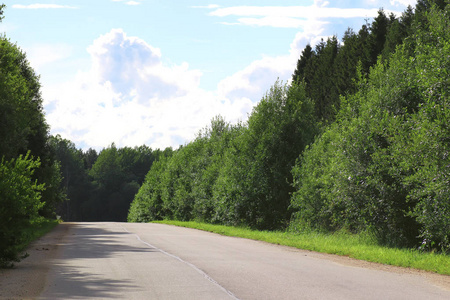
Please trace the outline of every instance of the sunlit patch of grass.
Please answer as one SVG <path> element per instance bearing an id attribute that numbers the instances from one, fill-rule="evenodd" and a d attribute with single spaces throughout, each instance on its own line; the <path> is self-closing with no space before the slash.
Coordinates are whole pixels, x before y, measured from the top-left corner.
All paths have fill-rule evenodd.
<path id="1" fill-rule="evenodd" d="M 287 246 L 324 253 L 335 254 L 372 262 L 390 265 L 424 270 L 446 275 L 450 275 L 450 256 L 445 254 L 440 254 L 425 252 L 413 249 L 405 249 L 391 248 L 378 245 L 372 237 L 366 233 L 360 234 L 352 234 L 345 232 L 338 232 L 331 234 L 318 233 L 313 231 L 296 233 L 292 232 L 270 231 L 260 231 L 243 228 L 194 222 L 169 221 L 168 220 L 156 222 L 160 223 L 191 228 L 217 233 L 222 235 L 231 236 L 263 241 L 270 243 Z"/>

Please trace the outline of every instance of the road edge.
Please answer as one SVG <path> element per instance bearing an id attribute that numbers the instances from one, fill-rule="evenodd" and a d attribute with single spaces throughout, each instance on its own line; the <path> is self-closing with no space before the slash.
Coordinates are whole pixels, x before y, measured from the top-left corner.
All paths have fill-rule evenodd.
<path id="1" fill-rule="evenodd" d="M 59 256 L 60 245 L 64 244 L 64 239 L 69 233 L 71 227 L 71 223 L 61 223 L 54 227 L 50 232 L 34 241 L 28 246 L 24 252 L 29 253 L 28 257 L 17 263 L 13 269 L 4 269 L 0 270 L 0 286 L 1 294 L 0 299 L 37 299 L 46 286 L 47 276 L 49 274 L 51 262 Z"/>

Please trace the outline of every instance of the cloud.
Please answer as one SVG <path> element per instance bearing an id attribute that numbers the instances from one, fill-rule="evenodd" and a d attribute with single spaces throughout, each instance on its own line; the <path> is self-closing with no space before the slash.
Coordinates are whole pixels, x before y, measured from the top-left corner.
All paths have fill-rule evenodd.
<path id="1" fill-rule="evenodd" d="M 239 101 L 243 99 L 250 99 L 254 102 L 259 101 L 264 94 L 277 79 L 288 81 L 290 78 L 293 71 L 293 66 L 295 66 L 296 58 L 286 55 L 288 56 L 270 57 L 266 57 L 255 61 L 245 68 L 226 78 L 219 83 L 218 88 L 220 95 L 233 101 Z"/>
<path id="2" fill-rule="evenodd" d="M 218 93 L 223 97 L 229 99 L 234 102 L 249 101 L 255 105 L 277 80 L 289 83 L 290 82 L 298 59 L 302 51 L 307 44 L 315 45 L 322 39 L 326 40 L 329 36 L 324 34 L 323 22 L 312 22 L 305 26 L 305 32 L 298 32 L 291 44 L 290 49 L 288 54 L 274 57 L 267 56 L 253 62 L 243 69 L 222 80 L 218 85 Z"/>
<path id="3" fill-rule="evenodd" d="M 124 2 L 124 4 L 132 6 L 136 6 L 142 4 L 142 2 L 136 1 L 119 0 L 111 0 L 114 2 Z"/>
<path id="4" fill-rule="evenodd" d="M 245 68 L 226 78 L 219 83 L 218 88 L 219 93 L 224 96 L 235 101 L 239 99 L 251 99 L 254 101 L 258 101 L 277 79 L 286 82 L 290 82 L 298 59 L 302 51 L 307 44 L 315 45 L 322 39 L 326 40 L 330 35 L 325 35 L 325 27 L 329 22 L 324 19 L 303 19 L 295 18 L 295 16 L 300 16 L 305 17 L 310 13 L 306 12 L 296 12 L 293 8 L 289 9 L 272 7 L 273 8 L 260 7 L 260 9 L 236 7 L 229 10 L 218 12 L 216 11 L 218 15 L 227 15 L 229 14 L 263 16 L 262 18 L 254 18 L 250 21 L 245 19 L 238 19 L 239 23 L 243 25 L 282 27 L 297 27 L 302 29 L 296 35 L 287 54 L 275 57 L 264 57 L 253 62 Z M 322 1 L 316 1 L 317 7 L 323 7 L 329 3 Z"/>
<path id="5" fill-rule="evenodd" d="M 217 8 L 208 14 L 211 16 L 222 17 L 238 17 L 236 22 L 223 22 L 223 24 L 230 25 L 238 24 L 242 25 L 263 26 L 283 28 L 302 28 L 311 20 L 321 20 L 335 18 L 364 18 L 377 16 L 378 9 L 352 8 L 346 8 L 328 7 L 329 2 L 316 0 L 314 4 L 310 6 L 238 6 Z M 386 10 L 387 14 L 392 11 Z"/>
<path id="6" fill-rule="evenodd" d="M 120 29 L 114 29 L 99 38 L 87 49 L 93 59 L 93 68 L 101 83 L 110 82 L 114 91 L 125 95 L 132 92 L 137 93 L 139 100 L 144 101 L 148 98 L 164 98 L 174 96 L 181 96 L 187 93 L 194 87 L 198 86 L 202 73 L 198 70 L 190 70 L 187 62 L 180 65 L 167 66 L 162 64 L 160 49 L 151 46 L 141 39 L 134 37 L 129 37 Z"/>
<path id="7" fill-rule="evenodd" d="M 72 46 L 64 44 L 38 44 L 26 49 L 27 56 L 29 60 L 33 67 L 38 70 L 46 66 L 61 60 L 68 58 L 72 53 Z"/>
<path id="8" fill-rule="evenodd" d="M 417 0 L 391 0 L 390 3 L 391 5 L 395 5 L 397 6 L 401 5 L 405 6 L 409 6 L 409 5 L 413 7 L 417 4 Z"/>
<path id="9" fill-rule="evenodd" d="M 191 6 L 191 8 L 198 8 L 213 9 L 221 7 L 219 6 L 221 5 L 213 4 L 208 4 L 210 5 L 202 6 Z"/>
<path id="10" fill-rule="evenodd" d="M 64 5 L 50 4 L 42 4 L 36 3 L 38 4 L 34 4 L 24 5 L 18 4 L 12 5 L 12 8 L 19 9 L 77 9 L 77 7 L 73 6 Z"/>
<path id="11" fill-rule="evenodd" d="M 287 17 L 269 16 L 268 17 L 258 18 L 238 18 L 238 24 L 256 26 L 267 26 L 281 28 L 299 28 L 305 25 L 306 21 L 300 19 Z"/>
<path id="12" fill-rule="evenodd" d="M 213 10 L 209 15 L 220 17 L 237 17 L 236 22 L 225 22 L 221 24 L 234 25 L 261 26 L 283 28 L 300 28 L 291 44 L 288 54 L 275 57 L 264 57 L 253 62 L 245 68 L 222 80 L 217 87 L 220 95 L 233 101 L 239 101 L 243 99 L 250 99 L 254 102 L 259 100 L 270 87 L 278 79 L 285 82 L 290 82 L 292 74 L 302 51 L 307 44 L 316 45 L 321 39 L 325 40 L 335 33 L 327 30 L 327 26 L 331 23 L 330 18 L 357 18 L 376 17 L 379 9 L 343 8 L 329 8 L 330 2 L 321 0 L 315 0 L 312 6 L 292 6 L 288 7 L 274 6 L 245 6 L 225 7 Z"/>
<path id="13" fill-rule="evenodd" d="M 84 148 L 89 147 L 100 149 L 114 142 L 119 146 L 131 146 L 146 144 L 154 148 L 176 147 L 193 139 L 198 131 L 209 123 L 214 116 L 220 114 L 230 121 L 243 120 L 253 107 L 253 102 L 247 99 L 239 102 L 222 97 L 215 92 L 209 92 L 199 88 L 200 71 L 190 69 L 187 63 L 176 65 L 167 65 L 162 62 L 162 54 L 159 49 L 136 37 L 130 37 L 121 29 L 114 29 L 95 40 L 88 49 L 91 59 L 91 67 L 89 71 L 79 72 L 73 80 L 65 83 L 43 88 L 47 121 L 51 126 L 52 134 L 60 134 Z"/>

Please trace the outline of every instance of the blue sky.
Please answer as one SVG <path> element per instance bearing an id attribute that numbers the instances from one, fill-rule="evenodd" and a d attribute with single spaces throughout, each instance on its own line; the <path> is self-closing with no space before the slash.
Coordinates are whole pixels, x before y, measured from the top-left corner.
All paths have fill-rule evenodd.
<path id="1" fill-rule="evenodd" d="M 117 146 L 135 146 L 145 144 L 154 148 L 177 147 L 192 140 L 200 129 L 208 125 L 213 117 L 220 114 L 230 122 L 245 121 L 252 109 L 276 80 L 288 81 L 295 68 L 297 59 L 307 43 L 313 44 L 335 34 L 339 39 L 348 27 L 358 30 L 366 19 L 372 20 L 380 7 L 400 15 L 410 3 L 413 7 L 417 1 L 405 0 L 322 1 L 226 0 L 209 1 L 199 0 L 19 0 L 6 2 L 5 18 L 0 25 L 0 31 L 22 48 L 41 79 L 45 113 L 52 133 L 71 140 L 79 147 L 85 149 L 92 147 L 99 150 L 115 142 Z"/>

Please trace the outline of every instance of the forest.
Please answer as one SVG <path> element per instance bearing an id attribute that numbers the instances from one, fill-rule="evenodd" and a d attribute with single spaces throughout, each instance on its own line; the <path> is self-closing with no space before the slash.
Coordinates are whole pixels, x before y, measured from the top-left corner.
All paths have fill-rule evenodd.
<path id="1" fill-rule="evenodd" d="M 39 77 L 30 66 L 23 51 L 3 35 L 0 39 L 0 261 L 2 266 L 19 259 L 17 246 L 23 241 L 24 229 L 43 219 L 60 217 L 66 221 L 116 221 L 145 222 L 164 219 L 187 220 L 246 227 L 262 230 L 276 230 L 333 232 L 341 229 L 354 233 L 367 232 L 376 237 L 380 244 L 397 247 L 410 247 L 447 253 L 450 249 L 450 98 L 450 5 L 444 0 L 420 0 L 414 8 L 410 7 L 400 16 L 388 15 L 381 9 L 371 23 L 367 22 L 357 32 L 350 28 L 339 38 L 335 36 L 303 50 L 289 82 L 276 81 L 254 108 L 247 121 L 233 124 L 218 115 L 199 132 L 194 140 L 176 149 L 152 149 L 146 146 L 117 148 L 114 143 L 100 151 L 77 149 L 74 143 L 57 135 L 52 136 L 44 115 Z M 0 6 L 1 21 L 4 6 Z"/>
<path id="2" fill-rule="evenodd" d="M 335 36 L 312 47 L 308 45 L 301 54 L 290 84 L 277 81 L 254 108 L 247 121 L 239 124 L 231 124 L 219 116 L 200 132 L 195 140 L 155 162 L 129 208 L 128 222 L 143 222 L 165 219 L 188 220 L 247 227 L 262 230 L 277 230 L 334 232 L 342 229 L 352 233 L 368 232 L 382 245 L 448 252 L 450 248 L 450 183 L 449 132 L 450 6 L 444 1 L 419 1 L 415 8 L 409 7 L 399 18 L 379 10 L 378 16 L 357 31 L 349 28 L 340 40 Z"/>

